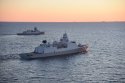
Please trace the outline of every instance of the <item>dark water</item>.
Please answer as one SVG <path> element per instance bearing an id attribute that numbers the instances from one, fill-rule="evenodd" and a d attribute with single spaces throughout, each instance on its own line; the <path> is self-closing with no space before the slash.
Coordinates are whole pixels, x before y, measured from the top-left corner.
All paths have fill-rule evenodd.
<path id="1" fill-rule="evenodd" d="M 101 22 L 103 23 L 0 23 L 0 34 L 7 34 L 5 35 L 0 35 L 0 83 L 125 83 L 125 24 L 124 22 L 120 23 L 105 23 Z M 31 60 L 21 60 L 19 56 L 17 55 L 20 53 L 30 52 L 34 50 L 34 47 L 38 46 L 42 41 L 44 39 L 45 39 L 51 42 L 55 40 L 59 40 L 63 33 L 65 33 L 66 31 L 70 39 L 71 40 L 76 40 L 76 42 L 85 44 L 89 44 L 89 52 L 86 54 L 82 54 L 66 56 L 58 57 L 53 57 L 41 59 Z M 33 26 L 37 26 L 40 30 L 45 31 L 46 35 L 30 36 L 20 36 L 14 35 L 18 32 L 22 32 L 24 30 L 29 29 L 35 27 Z"/>

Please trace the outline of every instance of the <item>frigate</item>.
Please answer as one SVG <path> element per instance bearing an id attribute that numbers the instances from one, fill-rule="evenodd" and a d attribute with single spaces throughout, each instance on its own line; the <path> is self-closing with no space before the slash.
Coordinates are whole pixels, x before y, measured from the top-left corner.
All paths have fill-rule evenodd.
<path id="1" fill-rule="evenodd" d="M 64 33 L 62 37 L 61 36 L 60 41 L 53 41 L 52 43 L 48 42 L 46 41 L 48 40 L 43 40 L 41 45 L 40 43 L 40 45 L 36 47 L 34 51 L 29 53 L 25 53 L 19 54 L 20 57 L 24 59 L 31 59 L 40 58 L 54 56 L 58 56 L 69 55 L 79 53 L 87 53 L 88 49 L 88 45 L 87 44 L 81 45 L 83 44 L 78 44 L 74 41 L 69 41 L 67 34 L 68 33 Z"/>

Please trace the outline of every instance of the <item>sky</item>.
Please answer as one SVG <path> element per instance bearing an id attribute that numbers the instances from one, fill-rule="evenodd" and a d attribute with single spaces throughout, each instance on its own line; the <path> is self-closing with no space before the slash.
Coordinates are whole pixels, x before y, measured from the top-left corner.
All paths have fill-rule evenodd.
<path id="1" fill-rule="evenodd" d="M 107 21 L 125 21 L 125 0 L 0 0 L 0 21 L 15 22 L 90 22 Z"/>

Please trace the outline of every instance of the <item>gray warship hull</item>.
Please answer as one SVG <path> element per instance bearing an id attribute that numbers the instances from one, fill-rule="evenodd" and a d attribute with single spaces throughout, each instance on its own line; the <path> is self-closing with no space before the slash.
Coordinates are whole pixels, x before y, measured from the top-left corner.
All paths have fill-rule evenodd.
<path id="1" fill-rule="evenodd" d="M 41 58 L 55 56 L 60 56 L 73 54 L 82 53 L 86 53 L 87 51 L 87 49 L 83 50 L 82 48 L 76 48 L 78 49 L 74 49 L 65 51 L 56 52 L 44 53 L 45 54 L 32 52 L 30 53 L 24 53 L 18 55 L 23 59 L 32 59 Z"/>
<path id="2" fill-rule="evenodd" d="M 17 33 L 17 35 L 41 35 L 46 33 L 43 32 L 36 32 L 38 33 L 35 32 L 33 33 Z"/>

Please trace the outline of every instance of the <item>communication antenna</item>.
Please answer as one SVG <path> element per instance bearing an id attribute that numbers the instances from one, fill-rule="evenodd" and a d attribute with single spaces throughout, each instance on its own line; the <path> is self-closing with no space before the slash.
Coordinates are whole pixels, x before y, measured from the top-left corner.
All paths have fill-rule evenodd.
<path id="1" fill-rule="evenodd" d="M 67 32 L 65 29 L 65 34 Z"/>

